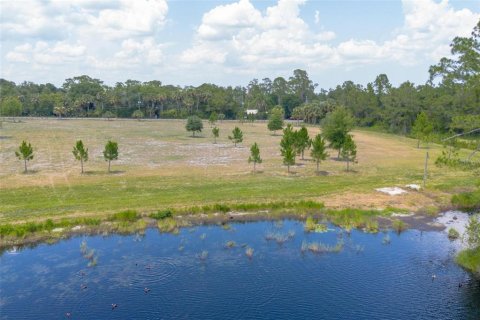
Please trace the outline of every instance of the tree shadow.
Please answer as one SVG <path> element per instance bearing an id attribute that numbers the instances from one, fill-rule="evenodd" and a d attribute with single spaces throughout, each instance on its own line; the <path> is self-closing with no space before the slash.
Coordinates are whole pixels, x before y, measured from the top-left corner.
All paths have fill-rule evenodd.
<path id="1" fill-rule="evenodd" d="M 35 169 L 28 169 L 28 171 L 27 172 L 23 171 L 22 174 L 27 175 L 33 175 L 39 172 L 39 170 Z"/>
<path id="2" fill-rule="evenodd" d="M 0 140 L 3 140 L 12 139 L 12 136 L 0 136 Z"/>
<path id="3" fill-rule="evenodd" d="M 326 171 L 317 171 L 316 174 L 318 176 L 328 176 L 330 173 Z"/>

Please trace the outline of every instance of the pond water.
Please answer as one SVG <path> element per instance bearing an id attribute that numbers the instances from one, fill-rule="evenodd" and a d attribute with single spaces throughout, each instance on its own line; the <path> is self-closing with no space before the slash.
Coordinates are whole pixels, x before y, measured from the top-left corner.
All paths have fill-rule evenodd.
<path id="1" fill-rule="evenodd" d="M 474 280 L 453 262 L 453 258 L 458 244 L 447 239 L 445 233 L 410 230 L 398 235 L 394 232 L 371 234 L 354 231 L 349 235 L 334 227 L 325 233 L 304 233 L 302 222 L 287 220 L 278 222 L 256 222 L 241 224 L 231 224 L 230 230 L 217 226 L 205 226 L 181 229 L 178 235 L 160 233 L 155 229 L 148 229 L 144 235 L 76 237 L 53 245 L 44 244 L 12 254 L 4 253 L 0 258 L 0 319 L 7 319 L 285 319 L 480 319 L 480 282 Z M 340 252 L 314 253 L 309 250 L 302 252 L 302 244 L 318 242 L 332 246 L 343 241 L 343 248 Z M 82 240 L 95 251 L 97 266 L 87 267 L 89 261 L 81 253 Z M 246 248 L 254 249 L 251 260 L 246 254 Z M 237 244 L 230 249 L 225 246 L 229 240 Z M 278 241 L 266 239 L 271 232 Z"/>

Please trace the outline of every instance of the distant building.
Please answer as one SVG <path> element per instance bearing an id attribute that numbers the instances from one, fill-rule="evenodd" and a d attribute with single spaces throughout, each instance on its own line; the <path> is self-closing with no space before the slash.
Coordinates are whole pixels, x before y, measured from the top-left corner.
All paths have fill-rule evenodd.
<path id="1" fill-rule="evenodd" d="M 247 115 L 256 115 L 258 112 L 258 110 L 256 109 L 247 109 L 246 111 Z"/>

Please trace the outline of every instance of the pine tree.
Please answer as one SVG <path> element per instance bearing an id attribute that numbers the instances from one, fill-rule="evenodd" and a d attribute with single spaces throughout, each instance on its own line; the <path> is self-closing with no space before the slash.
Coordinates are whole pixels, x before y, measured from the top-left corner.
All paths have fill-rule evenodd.
<path id="1" fill-rule="evenodd" d="M 108 172 L 111 172 L 110 167 L 111 169 L 111 161 L 113 160 L 117 160 L 118 158 L 118 146 L 117 142 L 114 142 L 109 140 L 105 146 L 103 153 L 105 161 L 108 161 Z"/>
<path id="2" fill-rule="evenodd" d="M 78 140 L 75 145 L 72 152 L 76 160 L 80 161 L 81 165 L 81 173 L 83 174 L 84 172 L 83 167 L 83 163 L 87 161 L 88 161 L 88 147 L 86 150 L 82 141 L 83 140 Z"/>
<path id="3" fill-rule="evenodd" d="M 251 146 L 250 150 L 251 154 L 248 160 L 249 163 L 253 162 L 254 166 L 254 174 L 256 171 L 256 164 L 258 163 L 262 163 L 262 160 L 260 156 L 260 151 L 257 143 L 256 142 Z"/>
<path id="4" fill-rule="evenodd" d="M 347 171 L 349 171 L 349 163 L 352 162 L 356 162 L 356 156 L 357 154 L 356 145 L 353 139 L 352 135 L 347 135 L 341 151 L 341 155 L 343 159 L 347 162 Z"/>
<path id="5" fill-rule="evenodd" d="M 324 138 L 320 135 L 322 134 L 317 134 L 319 135 L 316 135 L 312 142 L 312 147 L 311 154 L 312 158 L 316 161 L 317 169 L 317 174 L 319 171 L 319 165 L 320 161 L 324 160 L 328 157 L 328 153 L 326 151 L 326 144 Z"/>
<path id="6" fill-rule="evenodd" d="M 308 132 L 305 126 L 302 126 L 300 130 L 296 133 L 295 138 L 295 146 L 297 150 L 297 153 L 301 154 L 302 160 L 304 160 L 304 151 L 310 147 L 311 145 L 311 141 L 309 137 Z"/>
<path id="7" fill-rule="evenodd" d="M 214 137 L 214 142 L 216 145 L 217 141 L 216 143 L 217 140 L 216 140 L 219 136 L 219 128 L 217 127 L 213 127 L 212 129 L 212 133 Z"/>
<path id="8" fill-rule="evenodd" d="M 233 141 L 235 148 L 237 144 L 237 143 L 241 143 L 243 140 L 243 133 L 240 128 L 236 127 L 235 127 L 232 132 L 232 136 L 229 136 L 228 138 Z"/>
<path id="9" fill-rule="evenodd" d="M 30 143 L 25 142 L 27 141 L 22 141 L 21 145 L 19 147 L 18 151 L 14 151 L 17 158 L 24 161 L 24 172 L 27 173 L 27 161 L 29 161 L 33 159 L 33 149 Z"/>

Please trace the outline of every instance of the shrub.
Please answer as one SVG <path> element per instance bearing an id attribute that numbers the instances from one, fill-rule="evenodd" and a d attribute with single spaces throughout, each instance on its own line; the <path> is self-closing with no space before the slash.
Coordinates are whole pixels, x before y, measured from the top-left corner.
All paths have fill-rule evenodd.
<path id="1" fill-rule="evenodd" d="M 460 236 L 459 232 L 455 229 L 454 228 L 450 228 L 448 232 L 448 238 L 452 240 L 458 239 Z"/>
<path id="2" fill-rule="evenodd" d="M 392 221 L 392 229 L 396 231 L 398 233 L 400 233 L 407 229 L 407 225 L 404 221 L 397 219 Z"/>
<path id="3" fill-rule="evenodd" d="M 466 192 L 455 195 L 452 197 L 451 201 L 454 206 L 461 210 L 472 211 L 477 210 L 475 209 L 480 209 L 480 190 L 475 190 L 477 191 L 470 192 Z"/>
<path id="4" fill-rule="evenodd" d="M 157 220 L 161 220 L 167 218 L 171 218 L 173 215 L 173 211 L 169 209 L 165 209 L 167 210 L 158 211 L 155 213 L 150 214 L 149 217 Z"/>
<path id="5" fill-rule="evenodd" d="M 456 262 L 464 268 L 470 271 L 480 275 L 480 247 L 476 247 L 478 248 L 471 249 L 467 249 L 460 252 L 456 258 Z"/>
<path id="6" fill-rule="evenodd" d="M 128 222 L 133 222 L 139 219 L 140 216 L 139 215 L 136 210 L 127 210 L 125 211 L 119 212 L 113 215 L 111 220 L 115 221 Z"/>
<path id="7" fill-rule="evenodd" d="M 178 233 L 179 231 L 177 223 L 175 219 L 173 218 L 164 218 L 166 219 L 159 220 L 157 224 L 159 230 L 162 232 Z"/>

